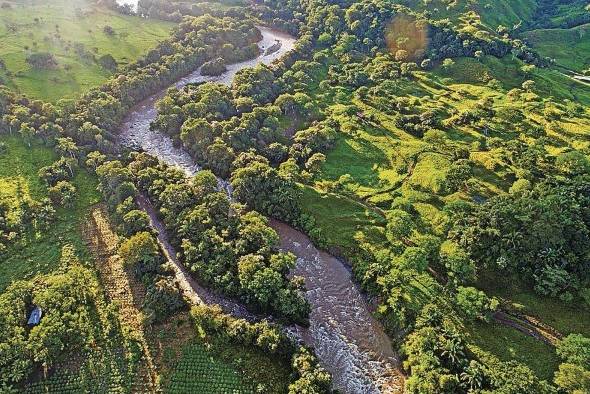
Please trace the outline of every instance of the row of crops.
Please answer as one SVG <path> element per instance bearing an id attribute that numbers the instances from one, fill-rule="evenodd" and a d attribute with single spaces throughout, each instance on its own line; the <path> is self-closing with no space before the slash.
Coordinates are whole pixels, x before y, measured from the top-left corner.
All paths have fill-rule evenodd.
<path id="1" fill-rule="evenodd" d="M 238 371 L 230 365 L 214 357 L 202 343 L 192 343 L 184 348 L 183 353 L 176 367 L 172 373 L 166 391 L 172 394 L 188 393 L 237 394 L 255 393 L 256 391 L 253 384 L 246 382 Z"/>
<path id="2" fill-rule="evenodd" d="M 129 369 L 129 364 L 121 352 L 95 351 L 89 352 L 85 355 L 86 358 L 80 367 L 70 366 L 61 370 L 57 370 L 46 379 L 27 385 L 24 391 L 26 394 L 67 393 L 103 393 L 122 394 L 128 392 L 135 372 Z"/>

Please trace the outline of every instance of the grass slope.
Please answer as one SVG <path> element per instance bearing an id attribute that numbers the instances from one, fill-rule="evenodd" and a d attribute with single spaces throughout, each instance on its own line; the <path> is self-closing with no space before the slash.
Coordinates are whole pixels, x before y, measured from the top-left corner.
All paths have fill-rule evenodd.
<path id="1" fill-rule="evenodd" d="M 461 0 L 447 1 L 449 0 L 434 0 L 430 1 L 412 0 L 408 2 L 412 10 L 428 11 L 433 19 L 449 19 L 467 28 L 465 14 L 469 12 L 474 12 L 478 14 L 480 18 L 479 22 L 488 29 L 494 30 L 500 25 L 511 28 L 521 22 L 528 22 L 533 16 L 534 12 L 540 0 L 503 0 L 483 1 Z"/>
<path id="2" fill-rule="evenodd" d="M 9 2 L 11 8 L 2 8 L 0 15 L 0 57 L 6 65 L 7 69 L 13 76 L 1 71 L 0 74 L 12 88 L 31 97 L 53 102 L 63 98 L 75 98 L 79 93 L 101 84 L 109 77 L 110 73 L 102 68 L 93 60 L 80 56 L 77 46 L 97 58 L 109 53 L 121 64 L 128 63 L 138 58 L 156 45 L 158 41 L 167 37 L 173 24 L 167 22 L 120 15 L 110 10 L 91 5 L 84 0 L 55 0 L 50 2 L 34 1 L 27 5 Z M 57 68 L 49 70 L 35 70 L 25 61 L 28 55 L 37 52 L 48 52 L 54 55 L 58 63 Z M 106 34 L 103 30 L 107 24 L 115 30 L 113 35 Z"/>
<path id="3" fill-rule="evenodd" d="M 0 266 L 0 291 L 2 291 L 14 280 L 32 277 L 37 274 L 51 272 L 59 262 L 62 247 L 67 244 L 72 244 L 83 262 L 89 260 L 89 255 L 79 230 L 81 223 L 85 220 L 85 216 L 89 211 L 89 207 L 98 202 L 100 197 L 96 190 L 97 180 L 86 171 L 80 170 L 72 182 L 77 189 L 78 197 L 74 207 L 70 209 L 63 208 L 57 209 L 55 222 L 51 226 L 51 231 L 40 233 L 28 232 L 23 240 L 9 247 Z M 56 158 L 55 153 L 49 148 L 34 144 L 30 149 L 18 137 L 2 136 L 0 140 L 7 145 L 8 151 L 0 157 L 0 198 L 13 198 L 11 191 L 19 189 L 24 193 L 28 194 L 34 199 L 46 198 L 46 188 L 38 176 L 38 171 L 41 167 L 51 164 Z"/>
<path id="4" fill-rule="evenodd" d="M 547 135 L 547 151 L 554 156 L 569 146 L 584 150 L 590 149 L 590 87 L 552 69 L 535 69 L 526 74 L 522 69 L 523 63 L 508 56 L 502 60 L 490 56 L 482 59 L 458 58 L 450 68 L 437 67 L 430 72 L 419 72 L 414 80 L 399 79 L 391 83 L 385 93 L 391 97 L 360 96 L 352 93 L 343 102 L 354 105 L 363 113 L 363 117 L 347 114 L 338 103 L 329 105 L 328 111 L 342 126 L 334 148 L 326 154 L 326 160 L 313 188 L 304 189 L 302 208 L 316 219 L 316 224 L 330 247 L 350 248 L 367 238 L 372 245 L 386 245 L 383 234 L 383 216 L 397 200 L 411 205 L 415 213 L 418 230 L 443 234 L 446 224 L 442 210 L 447 203 L 459 199 L 474 201 L 508 192 L 514 180 L 514 168 L 502 158 L 502 149 L 480 149 L 477 142 L 484 133 L 484 125 L 488 136 L 507 141 L 515 140 L 530 141 L 528 134 L 533 127 L 542 128 Z M 551 379 L 558 364 L 554 349 L 512 329 L 497 325 L 480 323 L 469 327 L 473 343 L 504 360 L 516 359 L 528 365 L 542 379 Z M 499 297 L 522 313 L 536 317 L 564 334 L 573 332 L 588 333 L 589 320 L 580 316 L 588 314 L 581 307 L 568 309 L 561 303 L 540 297 L 523 285 L 505 291 L 502 286 L 506 279 L 486 278 L 475 284 L 492 296 Z M 480 124 L 452 123 L 446 133 L 446 141 L 432 144 L 403 130 L 396 121 L 396 111 L 390 103 L 403 98 L 405 107 L 419 110 L 412 113 L 434 110 L 447 120 L 466 111 L 473 111 L 486 98 L 491 101 L 484 107 L 493 109 L 495 116 Z M 468 187 L 447 195 L 442 189 L 452 162 L 449 152 L 453 147 L 467 149 L 475 167 Z M 559 110 L 560 116 L 552 120 L 547 114 L 558 103 L 567 105 L 568 111 Z M 527 80 L 536 81 L 532 92 L 524 92 L 520 86 Z"/>
<path id="5" fill-rule="evenodd" d="M 539 378 L 552 381 L 554 372 L 558 367 L 560 361 L 551 346 L 521 333 L 513 328 L 494 323 L 475 322 L 469 327 L 467 327 L 470 334 L 470 338 L 478 347 L 495 355 L 503 361 L 515 360 L 529 366 L 535 372 Z"/>
<path id="6" fill-rule="evenodd" d="M 570 29 L 544 29 L 534 30 L 524 33 L 524 36 L 528 41 L 541 55 L 555 59 L 557 65 L 579 72 L 590 68 L 590 24 L 586 24 Z"/>

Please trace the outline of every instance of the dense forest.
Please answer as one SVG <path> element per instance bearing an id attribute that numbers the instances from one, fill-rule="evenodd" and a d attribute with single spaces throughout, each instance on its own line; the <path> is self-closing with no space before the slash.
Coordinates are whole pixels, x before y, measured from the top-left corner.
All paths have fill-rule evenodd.
<path id="1" fill-rule="evenodd" d="M 282 0 L 193 2 L 140 0 L 135 8 L 112 1 L 81 0 L 73 6 L 11 0 L 0 5 L 1 33 L 23 46 L 17 52 L 0 43 L 0 392 L 21 392 L 402 393 L 590 393 L 590 45 L 585 33 L 590 27 L 590 7 L 586 1 L 541 0 L 481 2 L 468 0 Z M 164 38 L 139 51 L 123 32 L 144 23 L 155 29 L 169 29 Z M 93 18 L 107 21 L 84 31 L 86 43 L 65 41 L 60 33 Z M 285 228 L 310 238 L 305 250 L 322 250 L 311 259 L 298 241 L 290 243 Z M 70 92 L 59 97 L 46 92 L 69 74 Z M 327 269 L 327 256 L 351 276 L 348 283 Z M 357 319 L 369 340 L 341 324 Z M 142 133 L 133 145 L 123 138 L 124 133 Z M 322 277 L 308 277 L 311 264 Z M 67 19 L 52 21 L 48 10 Z"/>

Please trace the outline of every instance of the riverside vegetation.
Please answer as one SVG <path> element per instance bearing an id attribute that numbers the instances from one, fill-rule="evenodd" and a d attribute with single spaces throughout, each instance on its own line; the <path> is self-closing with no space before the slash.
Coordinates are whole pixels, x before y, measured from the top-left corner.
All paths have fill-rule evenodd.
<path id="1" fill-rule="evenodd" d="M 330 393 L 330 377 L 313 353 L 282 328 L 295 323 L 306 326 L 310 310 L 302 280 L 289 275 L 296 257 L 279 249 L 278 235 L 269 225 L 268 216 L 306 232 L 316 245 L 347 261 L 402 359 L 397 373 L 404 386 L 381 389 L 414 393 L 590 393 L 590 218 L 588 208 L 590 200 L 590 84 L 582 78 L 590 69 L 586 36 L 590 13 L 585 1 L 542 0 L 482 2 L 478 1 L 272 0 L 251 3 L 203 3 L 190 8 L 184 3 L 141 0 L 137 9 L 155 29 L 170 29 L 170 37 L 113 59 L 117 65 L 87 86 L 56 93 L 34 83 L 23 89 L 9 57 L 0 52 L 5 86 L 0 91 L 0 310 L 0 385 L 5 391 L 83 392 L 91 387 L 127 391 Z M 257 56 L 260 33 L 254 23 L 271 25 L 298 37 L 294 48 L 272 64 L 240 69 L 229 86 L 211 82 L 170 89 L 156 103 L 157 115 L 150 128 L 171 138 L 205 169 L 191 177 L 145 153 L 120 151 L 115 130 L 132 107 L 203 65 L 206 73 L 217 74 L 230 64 Z M 205 304 L 189 307 L 158 243 L 149 218 L 136 202 L 141 195 L 152 201 L 181 262 L 200 283 L 244 305 L 256 318 L 249 322 Z M 103 285 L 102 260 L 122 263 L 125 281 L 141 315 L 140 324 L 133 325 Z M 81 226 L 100 201 L 109 213 L 108 226 L 116 237 L 113 247 L 94 254 L 85 241 Z M 116 19 L 133 25 L 132 11 L 108 2 L 85 2 L 72 27 L 96 13 L 117 33 Z M 63 56 L 49 49 L 28 55 L 26 67 L 59 69 Z M 41 5 L 6 1 L 0 8 L 0 18 L 16 14 Z M 29 328 L 25 322 L 34 305 L 45 311 L 39 325 Z M 27 29 L 42 30 L 43 22 L 28 14 Z M 231 197 L 219 189 L 219 178 L 231 183 Z M 81 95 L 74 100 L 58 100 L 74 92 Z"/>

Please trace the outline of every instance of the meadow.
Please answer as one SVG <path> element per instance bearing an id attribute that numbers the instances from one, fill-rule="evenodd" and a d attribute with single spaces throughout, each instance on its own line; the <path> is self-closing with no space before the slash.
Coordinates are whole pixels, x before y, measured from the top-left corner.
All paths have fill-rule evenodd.
<path id="1" fill-rule="evenodd" d="M 586 24 L 569 29 L 544 29 L 534 30 L 524 33 L 524 36 L 531 45 L 543 55 L 555 59 L 556 64 L 565 68 L 579 72 L 590 69 L 590 24 Z"/>
<path id="2" fill-rule="evenodd" d="M 96 191 L 97 179 L 85 170 L 79 170 L 71 183 L 77 188 L 78 197 L 72 208 L 59 207 L 56 211 L 56 219 L 51 225 L 51 231 L 35 231 L 31 229 L 25 232 L 23 239 L 9 246 L 0 268 L 0 291 L 2 291 L 14 280 L 25 279 L 41 273 L 49 273 L 58 266 L 62 247 L 67 244 L 73 245 L 81 260 L 87 261 L 90 257 L 80 230 L 92 205 L 100 201 L 100 194 Z M 28 197 L 37 200 L 47 197 L 47 188 L 38 176 L 38 172 L 41 167 L 49 165 L 58 158 L 52 149 L 35 143 L 30 148 L 19 137 L 2 135 L 0 139 L 6 146 L 6 152 L 0 155 L 0 198 L 15 206 L 22 199 Z"/>
<path id="3" fill-rule="evenodd" d="M 98 86 L 108 79 L 113 72 L 98 65 L 97 59 L 104 55 L 111 55 L 121 67 L 139 58 L 160 41 L 168 37 L 170 31 L 174 24 L 169 22 L 122 15 L 100 6 L 92 5 L 84 0 L 69 1 L 65 0 L 57 0 L 52 2 L 36 1 L 25 4 L 21 2 L 5 2 L 0 14 L 0 58 L 4 61 L 5 69 L 0 71 L 0 80 L 15 90 L 32 98 L 53 102 L 63 99 L 72 99 L 91 88 Z M 54 67 L 47 69 L 34 69 L 26 60 L 32 53 L 51 53 L 57 62 Z"/>

